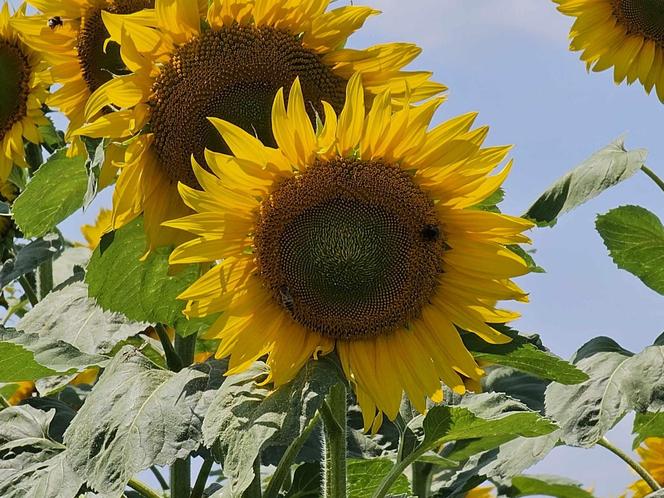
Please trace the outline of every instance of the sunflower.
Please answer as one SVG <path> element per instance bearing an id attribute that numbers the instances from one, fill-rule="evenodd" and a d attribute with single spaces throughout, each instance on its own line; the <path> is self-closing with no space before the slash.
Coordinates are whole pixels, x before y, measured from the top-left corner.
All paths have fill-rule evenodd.
<path id="1" fill-rule="evenodd" d="M 74 138 L 71 133 L 85 123 L 85 107 L 92 93 L 114 76 L 128 73 L 120 55 L 120 49 L 116 43 L 108 41 L 109 34 L 102 21 L 101 10 L 125 14 L 133 13 L 154 5 L 154 0 L 29 0 L 30 4 L 40 10 L 41 14 L 22 17 L 12 23 L 21 36 L 24 42 L 41 53 L 48 67 L 48 73 L 51 82 L 61 86 L 46 99 L 48 104 L 64 113 L 69 121 L 68 129 L 65 137 L 68 141 Z M 70 155 L 86 152 L 79 138 L 75 138 L 69 151 Z"/>
<path id="2" fill-rule="evenodd" d="M 589 70 L 602 71 L 614 66 L 614 80 L 618 84 L 626 80 L 630 85 L 638 79 L 649 94 L 655 87 L 659 99 L 664 103 L 664 3 L 660 0 L 554 0 L 562 13 L 577 18 L 570 32 L 571 50 L 582 51 L 581 59 L 585 61 Z"/>
<path id="3" fill-rule="evenodd" d="M 190 213 L 177 194 L 177 182 L 199 187 L 189 161 L 192 154 L 202 163 L 205 147 L 221 153 L 229 150 L 206 119 L 211 116 L 225 119 L 256 135 L 266 144 L 275 145 L 270 118 L 271 105 L 278 88 L 289 87 L 296 77 L 300 78 L 307 105 L 307 118 L 313 121 L 323 113 L 322 100 L 328 101 L 338 112 L 343 107 L 345 83 L 355 71 L 363 74 L 368 98 L 389 88 L 395 98 L 402 98 L 408 93 L 411 99 L 422 100 L 445 90 L 444 86 L 430 81 L 430 72 L 408 72 L 401 70 L 419 54 L 420 49 L 411 44 L 393 43 L 374 46 L 364 50 L 343 48 L 347 38 L 377 11 L 367 7 L 347 6 L 326 11 L 330 0 L 215 0 L 210 3 L 185 0 L 156 0 L 155 8 L 132 15 L 101 13 L 112 40 L 120 42 L 123 59 L 133 73 L 108 82 L 94 93 L 87 105 L 88 118 L 95 116 L 100 109 L 114 107 L 117 111 L 105 115 L 83 127 L 77 133 L 95 137 L 109 136 L 127 137 L 146 125 L 149 132 L 139 135 L 128 148 L 115 191 L 113 206 L 114 229 L 120 227 L 143 212 L 145 217 L 145 227 L 151 247 L 176 242 L 174 231 L 161 227 L 162 221 Z"/>
<path id="4" fill-rule="evenodd" d="M 10 406 L 14 406 L 18 405 L 23 401 L 31 397 L 35 389 L 35 384 L 30 381 L 23 381 L 12 384 L 2 387 L 6 387 L 14 389 L 13 393 L 9 397 L 6 401 Z"/>
<path id="5" fill-rule="evenodd" d="M 654 437 L 646 439 L 644 445 L 640 447 L 636 450 L 642 460 L 641 464 L 660 485 L 664 485 L 664 438 L 657 438 Z M 632 484 L 629 489 L 632 493 L 632 498 L 642 498 L 654 492 L 645 481 L 639 480 Z"/>
<path id="6" fill-rule="evenodd" d="M 361 74 L 349 79 L 343 109 L 338 116 L 331 104 L 324 102 L 325 124 L 316 134 L 310 122 L 300 80 L 294 80 L 287 108 L 281 89 L 273 102 L 272 122 L 277 148 L 268 147 L 238 126 L 217 118 L 210 119 L 234 155 L 205 150 L 208 171 L 192 159 L 193 172 L 202 191 L 180 182 L 179 191 L 185 203 L 196 213 L 164 224 L 191 233 L 196 237 L 176 248 L 170 258 L 172 264 L 220 262 L 178 297 L 189 301 L 184 312 L 189 317 L 200 317 L 224 310 L 203 337 L 221 339 L 216 357 L 229 357 L 229 374 L 240 372 L 261 356 L 268 355 L 269 380 L 277 387 L 289 381 L 309 358 L 336 351 L 361 405 L 366 429 L 379 427 L 383 413 L 394 420 L 404 390 L 418 411 L 424 412 L 427 398 L 442 401 L 441 380 L 459 394 L 465 392 L 464 379 L 478 380 L 483 373 L 463 344 L 456 325 L 494 344 L 511 340 L 486 323 L 507 323 L 519 314 L 495 308 L 497 300 L 527 300 L 526 294 L 508 279 L 528 272 L 524 261 L 504 246 L 530 241 L 522 232 L 533 225 L 522 219 L 472 208 L 497 190 L 510 171 L 510 163 L 495 176 L 487 176 L 506 156 L 510 147 L 481 148 L 489 128 L 470 129 L 476 114 L 464 115 L 426 131 L 441 98 L 395 110 L 389 89 L 375 97 L 367 112 Z"/>
<path id="7" fill-rule="evenodd" d="M 102 208 L 99 212 L 94 224 L 81 226 L 81 232 L 86 240 L 87 244 L 80 244 L 94 251 L 99 245 L 103 234 L 111 230 L 111 211 L 107 209 Z"/>
<path id="8" fill-rule="evenodd" d="M 0 182 L 6 182 L 14 164 L 24 167 L 28 166 L 25 159 L 23 138 L 35 144 L 41 143 L 41 135 L 37 126 L 48 123 L 42 111 L 42 106 L 47 94 L 47 88 L 41 73 L 42 67 L 39 55 L 20 41 L 11 24 L 16 19 L 22 18 L 24 14 L 24 7 L 18 10 L 14 15 L 10 16 L 8 4 L 4 3 L 0 11 Z"/>
<path id="9" fill-rule="evenodd" d="M 478 487 L 469 491 L 465 494 L 465 498 L 494 498 L 495 496 L 491 487 Z"/>

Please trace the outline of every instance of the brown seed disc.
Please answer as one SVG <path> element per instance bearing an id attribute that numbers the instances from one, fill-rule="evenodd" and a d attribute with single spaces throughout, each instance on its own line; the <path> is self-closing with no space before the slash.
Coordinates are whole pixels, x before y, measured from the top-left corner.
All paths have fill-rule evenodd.
<path id="1" fill-rule="evenodd" d="M 31 68 L 27 57 L 16 42 L 0 39 L 0 141 L 16 122 L 18 122 L 27 115 L 27 101 L 30 89 L 29 85 L 31 73 Z"/>
<path id="2" fill-rule="evenodd" d="M 116 0 L 109 2 L 108 7 L 104 9 L 94 8 L 90 9 L 81 20 L 81 25 L 77 42 L 78 57 L 83 77 L 89 90 L 93 92 L 116 75 L 128 74 L 128 71 L 120 55 L 120 46 L 114 42 L 109 42 L 104 51 L 104 42 L 109 38 L 109 33 L 104 25 L 101 14 L 101 9 L 118 14 L 128 14 L 140 11 L 145 8 L 154 8 L 154 0 Z"/>
<path id="3" fill-rule="evenodd" d="M 629 33 L 639 35 L 656 42 L 659 46 L 664 48 L 664 0 L 612 0 L 614 13 L 619 22 L 626 28 Z"/>
<path id="4" fill-rule="evenodd" d="M 303 326 L 330 338 L 347 340 L 360 339 L 391 332 L 418 317 L 434 292 L 441 268 L 444 243 L 432 202 L 407 173 L 395 165 L 374 161 L 337 159 L 327 162 L 319 161 L 302 174 L 286 180 L 262 203 L 254 236 L 254 250 L 259 276 L 278 304 Z"/>
<path id="5" fill-rule="evenodd" d="M 298 37 L 284 31 L 268 27 L 243 26 L 234 25 L 204 32 L 178 49 L 161 71 L 153 88 L 151 126 L 155 137 L 154 144 L 161 164 L 170 179 L 195 187 L 199 186 L 191 168 L 192 153 L 200 164 L 205 164 L 203 153 L 206 147 L 221 153 L 229 150 L 206 118 L 217 117 L 229 121 L 257 136 L 267 145 L 275 146 L 271 125 L 271 111 L 274 98 L 278 90 L 283 87 L 287 92 L 298 75 L 311 119 L 322 112 L 321 100 L 325 100 L 339 111 L 343 105 L 346 81 L 335 75 L 316 53 L 303 47 Z"/>

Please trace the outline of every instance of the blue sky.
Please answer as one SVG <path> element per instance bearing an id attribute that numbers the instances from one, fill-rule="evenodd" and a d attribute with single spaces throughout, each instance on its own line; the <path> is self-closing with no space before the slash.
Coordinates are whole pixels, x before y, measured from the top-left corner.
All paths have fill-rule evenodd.
<path id="1" fill-rule="evenodd" d="M 437 121 L 470 111 L 481 111 L 477 123 L 491 125 L 490 144 L 514 144 L 515 167 L 506 184 L 507 196 L 502 209 L 510 214 L 521 214 L 553 180 L 623 133 L 627 133 L 627 147 L 649 149 L 648 165 L 664 176 L 664 143 L 661 133 L 664 107 L 654 95 L 648 96 L 638 84 L 631 87 L 614 85 L 610 72 L 587 74 L 577 55 L 568 51 L 567 33 L 572 21 L 558 13 L 553 2 L 528 0 L 377 0 L 366 2 L 384 13 L 369 20 L 364 30 L 353 37 L 351 46 L 358 47 L 389 41 L 413 41 L 425 50 L 413 68 L 434 70 L 435 78 L 450 87 L 449 100 L 438 112 Z M 523 332 L 540 334 L 545 344 L 554 352 L 566 358 L 585 342 L 596 335 L 608 335 L 635 352 L 650 344 L 664 329 L 664 300 L 631 275 L 615 268 L 593 226 L 596 215 L 623 204 L 640 204 L 664 218 L 664 195 L 648 178 L 640 174 L 561 219 L 554 229 L 540 229 L 532 233 L 537 262 L 548 271 L 521 279 L 520 284 L 531 293 L 531 303 L 520 308 L 524 316 L 514 326 Z M 601 448 L 587 450 L 560 448 L 551 453 L 533 472 L 568 475 L 594 488 L 598 496 L 618 496 L 633 477 L 623 464 Z M 110 197 L 106 191 L 86 213 L 78 214 L 62 225 L 67 237 L 79 239 L 78 225 L 92 220 L 99 205 L 108 204 Z M 630 424 L 624 422 L 608 436 L 626 450 L 631 446 Z"/>

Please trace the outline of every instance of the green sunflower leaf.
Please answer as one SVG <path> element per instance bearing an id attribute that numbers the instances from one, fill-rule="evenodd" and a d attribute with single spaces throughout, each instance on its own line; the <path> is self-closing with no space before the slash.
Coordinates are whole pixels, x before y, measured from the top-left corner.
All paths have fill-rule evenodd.
<path id="1" fill-rule="evenodd" d="M 349 459 L 347 463 L 347 486 L 348 498 L 371 498 L 373 491 L 377 487 L 393 466 L 393 462 L 388 459 Z M 408 480 L 405 475 L 401 474 L 394 483 L 388 492 L 390 496 L 397 494 L 410 494 L 410 485 Z"/>
<path id="2" fill-rule="evenodd" d="M 55 226 L 77 210 L 82 206 L 88 184 L 88 175 L 85 166 L 85 158 L 79 156 L 71 158 L 66 157 L 66 149 L 60 149 L 51 156 L 38 170 L 25 189 L 14 202 L 13 209 L 14 219 L 21 230 L 26 237 L 40 237 L 52 230 Z"/>
<path id="3" fill-rule="evenodd" d="M 622 206 L 597 217 L 596 226 L 613 260 L 618 267 L 628 271 L 639 278 L 642 282 L 653 290 L 664 295 L 664 227 L 658 217 L 646 209 L 639 206 Z"/>
<path id="4" fill-rule="evenodd" d="M 293 475 L 292 483 L 288 491 L 284 498 L 319 498 L 320 494 L 322 479 L 320 465 L 318 462 L 310 462 L 301 464 L 297 467 Z"/>
<path id="5" fill-rule="evenodd" d="M 77 498 L 84 481 L 70 468 L 65 456 L 65 447 L 49 437 L 56 410 L 42 411 L 29 406 L 19 406 L 6 409 L 0 412 L 0 458 L 2 462 L 0 469 L 0 496 L 5 498 L 44 497 Z"/>
<path id="6" fill-rule="evenodd" d="M 66 143 L 64 139 L 64 133 L 61 131 L 56 129 L 54 124 L 50 117 L 46 117 L 47 123 L 38 127 L 42 140 L 42 146 L 51 154 L 63 147 L 65 147 Z"/>
<path id="7" fill-rule="evenodd" d="M 254 477 L 253 464 L 263 449 L 273 445 L 289 444 L 301 434 L 322 403 L 330 388 L 339 381 L 337 367 L 325 358 L 315 361 L 309 361 L 292 381 L 276 390 L 257 384 L 267 375 L 267 366 L 259 362 L 243 373 L 229 376 L 216 394 L 203 423 L 203 434 L 206 447 L 213 447 L 223 460 L 223 471 L 228 480 L 229 490 L 232 496 L 239 496 L 248 488 Z"/>
<path id="8" fill-rule="evenodd" d="M 44 377 L 56 375 L 58 372 L 43 366 L 36 361 L 33 353 L 20 345 L 7 342 L 0 342 L 0 382 L 8 382 L 31 381 Z"/>
<path id="9" fill-rule="evenodd" d="M 100 493 L 115 496 L 120 494 L 131 477 L 153 465 L 171 465 L 176 459 L 185 457 L 197 449 L 202 441 L 201 429 L 202 419 L 213 394 L 222 381 L 220 373 L 212 362 L 184 369 L 177 373 L 160 369 L 134 348 L 127 346 L 120 351 L 109 364 L 65 433 L 64 442 L 67 447 L 67 463 L 80 475 L 86 476 L 86 483 Z"/>
<path id="10" fill-rule="evenodd" d="M 175 327 L 180 335 L 190 335 L 210 323 L 213 317 L 203 320 L 187 320 L 182 313 L 186 303 L 176 297 L 198 278 L 198 267 L 194 265 L 175 269 L 172 273 L 169 269 L 168 259 L 171 249 L 166 246 L 153 251 L 142 261 L 147 248 L 142 218 L 138 218 L 127 225 L 111 233 L 112 241 L 109 245 L 102 242 L 94 252 L 87 268 L 86 281 L 89 287 L 89 293 L 103 309 L 123 313 L 127 318 L 138 322 L 161 323 Z"/>
<path id="11" fill-rule="evenodd" d="M 510 487 L 500 487 L 501 496 L 505 496 L 511 498 L 515 498 L 527 496 L 538 496 L 542 495 L 560 498 L 593 498 L 594 495 L 582 488 L 582 484 L 563 477 L 543 475 L 521 475 L 513 478 Z"/>
<path id="12" fill-rule="evenodd" d="M 649 411 L 636 414 L 633 426 L 633 433 L 635 436 L 633 443 L 633 448 L 635 449 L 645 441 L 648 437 L 656 437 L 660 438 L 664 437 L 664 412 L 649 412 Z"/>
<path id="13" fill-rule="evenodd" d="M 37 239 L 20 248 L 17 253 L 15 258 L 5 261 L 0 268 L 0 287 L 3 287 L 22 276 L 35 270 L 43 263 L 57 256 L 62 250 L 62 239 L 54 234 L 50 234 L 46 237 Z"/>
<path id="14" fill-rule="evenodd" d="M 643 149 L 628 151 L 625 147 L 623 138 L 619 138 L 611 144 L 597 152 L 581 164 L 558 180 L 545 191 L 525 213 L 524 217 L 532 220 L 540 226 L 554 226 L 559 216 L 577 207 L 598 195 L 603 191 L 633 176 L 645 162 L 647 155 L 647 151 Z"/>
<path id="15" fill-rule="evenodd" d="M 531 340 L 506 327 L 497 324 L 496 328 L 512 337 L 511 343 L 497 345 L 487 343 L 475 335 L 467 333 L 463 335 L 463 341 L 468 349 L 478 361 L 499 365 L 516 369 L 544 379 L 552 380 L 564 384 L 578 384 L 588 379 L 588 375 L 575 366 L 551 353 L 542 349 Z"/>

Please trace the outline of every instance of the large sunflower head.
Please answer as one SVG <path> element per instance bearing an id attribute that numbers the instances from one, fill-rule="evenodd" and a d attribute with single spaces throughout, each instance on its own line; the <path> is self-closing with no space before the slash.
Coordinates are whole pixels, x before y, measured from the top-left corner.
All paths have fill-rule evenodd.
<path id="1" fill-rule="evenodd" d="M 42 111 L 42 106 L 47 94 L 46 86 L 40 73 L 41 65 L 40 55 L 22 43 L 11 25 L 14 20 L 22 18 L 24 13 L 24 6 L 11 17 L 8 4 L 4 3 L 0 9 L 0 182 L 5 182 L 10 174 L 13 164 L 26 167 L 23 138 L 37 144 L 42 140 L 37 126 L 47 123 Z"/>
<path id="2" fill-rule="evenodd" d="M 179 297 L 190 301 L 184 313 L 193 318 L 224 311 L 207 332 L 207 337 L 221 339 L 217 357 L 230 356 L 230 373 L 237 373 L 265 354 L 275 386 L 288 382 L 309 358 L 336 350 L 362 408 L 367 428 L 379 426 L 383 413 L 395 419 L 404 390 L 417 408 L 424 412 L 426 399 L 442 400 L 441 380 L 457 392 L 465 392 L 464 379 L 478 380 L 482 372 L 462 342 L 457 326 L 496 344 L 510 341 L 487 323 L 506 323 L 519 315 L 495 308 L 498 300 L 528 298 L 509 278 L 527 273 L 526 263 L 504 246 L 529 241 L 522 233 L 533 225 L 522 219 L 472 208 L 497 190 L 509 172 L 509 164 L 496 176 L 487 176 L 506 156 L 510 147 L 480 148 L 489 129 L 470 129 L 476 114 L 464 115 L 426 131 L 440 99 L 394 110 L 389 89 L 374 98 L 368 112 L 360 74 L 349 80 L 343 109 L 338 116 L 332 105 L 324 102 L 325 124 L 316 133 L 309 118 L 300 80 L 295 79 L 287 107 L 281 90 L 274 101 L 271 121 L 277 148 L 266 147 L 258 138 L 225 120 L 210 119 L 233 154 L 205 150 L 206 169 L 192 161 L 198 187 L 178 184 L 184 203 L 196 213 L 164 224 L 190 232 L 196 238 L 177 247 L 171 255 L 172 264 L 219 262 Z"/>
<path id="3" fill-rule="evenodd" d="M 13 24 L 26 44 L 41 52 L 48 69 L 49 80 L 60 87 L 48 96 L 47 104 L 63 112 L 69 120 L 67 138 L 72 139 L 72 132 L 85 122 L 84 112 L 85 106 L 92 93 L 116 75 L 127 74 L 127 69 L 120 55 L 119 44 L 108 40 L 109 34 L 102 21 L 101 10 L 121 14 L 133 13 L 148 7 L 154 7 L 154 0 L 29 0 L 30 4 L 41 11 L 36 15 L 26 16 L 16 20 Z M 71 151 L 75 153 L 83 151 L 81 142 L 75 138 Z"/>
<path id="4" fill-rule="evenodd" d="M 627 80 L 629 85 L 638 79 L 649 93 L 655 88 L 660 100 L 664 103 L 664 2 L 660 0 L 554 0 L 562 13 L 577 18 L 570 32 L 571 50 L 582 51 L 581 59 L 586 62 L 588 68 L 600 72 L 614 66 L 614 77 L 616 84 Z"/>
<path id="5" fill-rule="evenodd" d="M 118 111 L 107 114 L 83 127 L 78 133 L 93 136 L 127 136 L 146 126 L 147 132 L 138 137 L 128 151 L 114 197 L 114 224 L 116 228 L 144 211 L 147 234 L 152 246 L 173 241 L 173 231 L 160 229 L 161 221 L 188 213 L 175 192 L 178 181 L 196 188 L 198 183 L 191 167 L 191 155 L 203 164 L 205 148 L 218 152 L 229 152 L 228 146 L 206 118 L 213 117 L 224 119 L 255 135 L 266 145 L 276 145 L 271 120 L 271 106 L 277 90 L 283 87 L 289 88 L 296 78 L 300 78 L 307 118 L 312 122 L 324 114 L 322 101 L 327 101 L 338 113 L 343 107 L 346 83 L 354 72 L 362 72 L 368 99 L 389 88 L 394 98 L 425 99 L 444 90 L 444 86 L 431 82 L 429 72 L 406 72 L 401 69 L 418 55 L 419 49 L 411 44 L 398 43 L 379 45 L 363 50 L 344 48 L 347 38 L 377 11 L 367 7 L 347 6 L 327 11 L 329 0 L 216 0 L 210 3 L 185 0 L 156 0 L 155 9 L 127 16 L 103 11 L 102 17 L 114 41 L 120 42 L 122 58 L 133 73 L 108 82 L 93 94 L 85 110 L 90 119 L 104 108 L 115 107 Z"/>
<path id="6" fill-rule="evenodd" d="M 659 484 L 664 485 L 664 438 L 651 437 L 646 439 L 643 445 L 636 450 L 641 458 L 641 464 L 648 472 Z M 638 480 L 631 485 L 629 489 L 631 492 L 631 498 L 643 498 L 653 492 L 649 485 L 643 480 Z"/>

